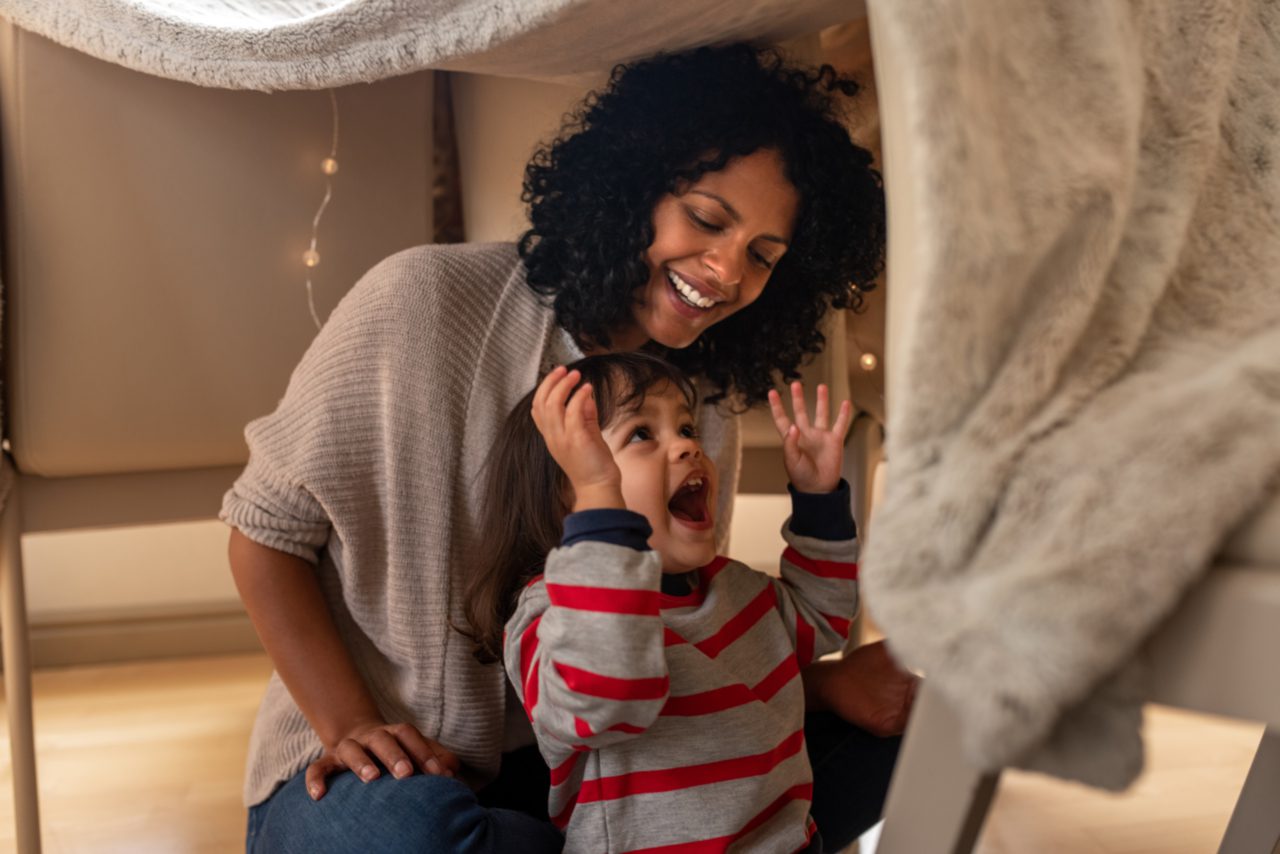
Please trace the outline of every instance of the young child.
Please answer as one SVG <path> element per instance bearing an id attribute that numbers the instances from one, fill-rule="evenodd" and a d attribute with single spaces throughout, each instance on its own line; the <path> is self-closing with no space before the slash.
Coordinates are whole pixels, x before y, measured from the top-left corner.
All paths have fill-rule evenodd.
<path id="1" fill-rule="evenodd" d="M 488 568 L 467 606 L 480 649 L 496 653 L 495 618 L 519 590 L 519 603 L 505 628 L 504 663 L 551 771 L 550 816 L 566 833 L 566 852 L 820 852 L 821 843 L 809 814 L 813 780 L 804 745 L 804 701 L 799 669 L 844 643 L 857 605 L 855 529 L 840 465 L 852 408 L 845 401 L 830 426 L 826 386 L 819 386 L 815 416 L 810 422 L 799 382 L 792 386 L 794 424 L 774 392 L 769 399 L 791 483 L 793 513 L 785 528 L 780 581 L 715 554 L 716 470 L 703 456 L 694 420 L 695 391 L 678 369 L 655 357 L 632 353 L 593 357 L 552 371 L 509 416 L 490 463 L 507 474 L 490 480 L 507 523 L 494 537 Z"/>

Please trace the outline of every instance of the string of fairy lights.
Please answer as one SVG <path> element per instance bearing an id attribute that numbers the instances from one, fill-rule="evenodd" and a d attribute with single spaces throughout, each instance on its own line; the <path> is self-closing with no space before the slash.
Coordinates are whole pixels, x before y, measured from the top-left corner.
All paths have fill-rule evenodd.
<path id="1" fill-rule="evenodd" d="M 320 169 L 325 178 L 325 192 L 312 221 L 309 245 L 303 254 L 302 259 L 306 272 L 305 284 L 308 306 L 311 317 L 318 331 L 322 325 L 315 306 L 312 271 L 321 264 L 321 256 L 317 247 L 320 222 L 333 194 L 333 178 L 339 170 L 339 164 L 337 159 L 339 139 L 339 111 L 335 92 L 331 88 L 327 92 L 331 108 L 332 126 L 330 153 L 320 162 Z"/>

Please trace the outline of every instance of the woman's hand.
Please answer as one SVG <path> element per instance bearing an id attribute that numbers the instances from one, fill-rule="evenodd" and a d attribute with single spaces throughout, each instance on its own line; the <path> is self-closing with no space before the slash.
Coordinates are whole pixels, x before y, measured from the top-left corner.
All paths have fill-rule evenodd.
<path id="1" fill-rule="evenodd" d="M 806 707 L 808 711 L 827 710 L 874 735 L 882 737 L 901 734 L 905 730 L 920 680 L 913 674 L 900 668 L 892 658 L 884 641 L 862 645 L 838 660 L 816 662 L 802 672 L 806 695 Z"/>
<path id="2" fill-rule="evenodd" d="M 370 721 L 357 726 L 308 766 L 305 777 L 308 792 L 313 800 L 319 800 L 327 792 L 327 778 L 338 771 L 351 770 L 366 784 L 381 775 L 373 756 L 398 779 L 410 776 L 417 770 L 423 773 L 453 777 L 461 771 L 461 763 L 453 753 L 436 742 L 423 736 L 413 725 L 406 723 L 390 724 L 380 721 Z"/>
<path id="3" fill-rule="evenodd" d="M 799 492 L 814 493 L 832 492 L 839 485 L 843 460 L 843 443 L 852 420 L 852 406 L 848 400 L 841 402 L 835 423 L 828 427 L 829 412 L 828 387 L 824 384 L 818 384 L 814 420 L 810 422 L 805 403 L 803 385 L 799 382 L 792 382 L 791 391 L 794 424 L 787 416 L 777 391 L 771 390 L 768 396 L 772 417 L 783 442 L 784 463 L 791 483 Z"/>
<path id="4" fill-rule="evenodd" d="M 539 385 L 532 402 L 532 417 L 555 461 L 566 474 L 574 493 L 574 511 L 609 507 L 624 508 L 620 485 L 621 474 L 601 433 L 593 389 L 589 383 L 574 391 L 581 377 L 578 371 L 568 371 L 562 366 L 551 371 Z"/>

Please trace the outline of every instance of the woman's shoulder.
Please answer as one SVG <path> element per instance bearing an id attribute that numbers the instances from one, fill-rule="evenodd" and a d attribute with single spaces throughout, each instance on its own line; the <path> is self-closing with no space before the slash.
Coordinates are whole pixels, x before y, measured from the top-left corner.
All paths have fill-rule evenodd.
<path id="1" fill-rule="evenodd" d="M 513 243 L 461 243 L 457 244 L 427 244 L 401 250 L 380 261 L 365 274 L 357 286 L 373 290 L 385 289 L 416 293 L 420 289 L 412 286 L 427 286 L 432 293 L 446 293 L 473 290 L 499 290 L 517 274 L 523 282 L 523 265 Z"/>
<path id="2" fill-rule="evenodd" d="M 468 327 L 491 320 L 500 302 L 511 302 L 505 295 L 514 293 L 517 304 L 525 301 L 523 293 L 535 296 L 525 282 L 524 267 L 514 245 L 509 243 L 439 244 L 417 246 L 399 251 L 378 262 L 354 285 L 335 310 L 334 319 L 358 326 L 395 327 L 401 325 L 411 329 Z"/>

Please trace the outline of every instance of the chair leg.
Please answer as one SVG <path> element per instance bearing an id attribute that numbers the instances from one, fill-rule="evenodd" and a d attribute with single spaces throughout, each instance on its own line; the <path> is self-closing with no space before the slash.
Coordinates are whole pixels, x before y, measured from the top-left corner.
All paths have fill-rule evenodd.
<path id="1" fill-rule="evenodd" d="M 1280 851 L 1280 810 L 1276 809 L 1280 801 L 1280 729 L 1268 728 L 1263 736 L 1219 849 L 1219 854 L 1273 854 Z"/>
<path id="2" fill-rule="evenodd" d="M 0 515 L 0 538 L 4 539 L 0 553 L 0 629 L 2 633 L 4 680 L 8 713 L 17 845 L 18 854 L 39 854 L 41 848 L 32 706 L 30 651 L 22 561 L 19 487 L 16 477 Z"/>
<path id="3" fill-rule="evenodd" d="M 969 854 L 974 847 L 996 789 L 1000 774 L 986 774 L 972 768 L 960 753 L 958 720 L 926 678 L 917 697 L 887 798 L 884 825 L 877 848 L 877 854 Z"/>

